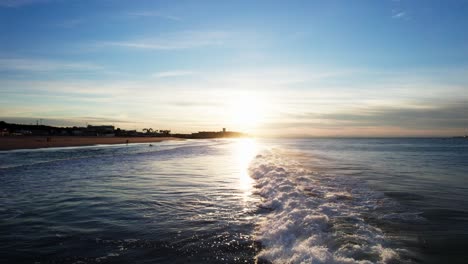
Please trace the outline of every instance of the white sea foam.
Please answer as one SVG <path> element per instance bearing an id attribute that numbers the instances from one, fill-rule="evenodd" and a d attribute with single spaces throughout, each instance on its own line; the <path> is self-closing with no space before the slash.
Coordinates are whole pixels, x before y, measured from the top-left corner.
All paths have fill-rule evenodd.
<path id="1" fill-rule="evenodd" d="M 265 152 L 255 158 L 249 169 L 251 177 L 255 179 L 257 191 L 263 198 L 262 206 L 270 210 L 257 226 L 256 237 L 262 244 L 263 248 L 257 257 L 275 263 L 389 263 L 400 262 L 399 249 L 392 248 L 381 230 L 370 223 L 367 216 L 384 208 L 393 206 L 392 201 L 386 198 L 380 193 L 371 191 L 358 181 L 349 177 L 342 177 L 320 174 L 316 173 L 287 157 L 292 157 L 280 151 L 276 150 Z"/>

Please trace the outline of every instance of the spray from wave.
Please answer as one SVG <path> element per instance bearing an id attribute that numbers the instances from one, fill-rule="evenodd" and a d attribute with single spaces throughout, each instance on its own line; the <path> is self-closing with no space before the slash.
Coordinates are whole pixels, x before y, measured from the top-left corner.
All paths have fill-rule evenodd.
<path id="1" fill-rule="evenodd" d="M 269 211 L 258 224 L 256 231 L 256 238 L 261 242 L 263 249 L 257 256 L 259 260 L 264 260 L 274 263 L 398 263 L 407 261 L 402 259 L 400 254 L 406 250 L 396 248 L 389 243 L 382 230 L 368 221 L 374 215 L 398 214 L 392 209 L 396 206 L 394 202 L 386 197 L 381 193 L 373 191 L 351 177 L 342 177 L 319 174 L 301 165 L 297 158 L 291 159 L 291 155 L 277 150 L 271 150 L 258 155 L 252 162 L 249 170 L 251 177 L 255 179 L 258 194 L 263 198 L 262 207 Z"/>

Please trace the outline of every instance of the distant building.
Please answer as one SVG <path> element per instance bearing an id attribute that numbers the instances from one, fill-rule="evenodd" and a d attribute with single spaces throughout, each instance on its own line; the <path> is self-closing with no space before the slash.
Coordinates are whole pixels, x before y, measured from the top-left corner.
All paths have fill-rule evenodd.
<path id="1" fill-rule="evenodd" d="M 1 129 L 0 132 L 0 136 L 9 136 L 10 134 L 8 130 L 6 129 Z"/>
<path id="2" fill-rule="evenodd" d="M 235 137 L 242 137 L 246 136 L 245 134 L 238 132 L 236 132 L 226 131 L 226 127 L 222 129 L 224 130 L 215 132 L 216 131 L 201 131 L 197 133 L 193 133 L 188 137 L 191 138 L 217 138 L 230 137 L 228 138 Z"/>
<path id="3" fill-rule="evenodd" d="M 25 135 L 43 136 L 46 136 L 51 134 L 50 131 L 46 130 L 38 129 L 33 129 L 29 131 L 27 130 L 23 130 L 22 134 Z"/>
<path id="4" fill-rule="evenodd" d="M 84 134 L 84 130 L 82 129 L 73 129 L 71 132 L 72 135 L 75 136 L 80 136 Z"/>
<path id="5" fill-rule="evenodd" d="M 106 125 L 100 126 L 96 126 L 88 125 L 86 129 L 85 134 L 91 136 L 115 136 L 115 130 L 114 126 L 104 126 Z"/>
<path id="6" fill-rule="evenodd" d="M 19 129 L 21 130 L 17 130 L 16 133 L 23 135 L 35 135 L 40 133 L 41 132 L 43 131 L 38 131 L 32 130 L 34 131 L 23 129 Z"/>
<path id="7" fill-rule="evenodd" d="M 126 130 L 118 128 L 115 131 L 115 136 L 124 137 L 133 137 L 144 136 L 148 136 L 147 133 L 138 132 L 137 130 Z"/>

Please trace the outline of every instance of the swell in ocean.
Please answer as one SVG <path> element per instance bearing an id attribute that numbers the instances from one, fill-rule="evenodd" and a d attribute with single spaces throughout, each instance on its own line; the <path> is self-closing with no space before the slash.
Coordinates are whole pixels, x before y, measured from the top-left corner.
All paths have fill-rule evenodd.
<path id="1" fill-rule="evenodd" d="M 404 263 L 413 262 L 413 253 L 397 242 L 386 236 L 385 231 L 380 228 L 385 223 L 425 221 L 417 212 L 410 212 L 382 193 L 372 190 L 363 182 L 351 177 L 331 175 L 314 171 L 305 153 L 294 153 L 275 149 L 264 151 L 255 157 L 249 168 L 249 172 L 255 182 L 256 193 L 262 197 L 261 207 L 267 211 L 256 225 L 255 236 L 263 248 L 257 256 L 259 260 L 275 263 Z"/>

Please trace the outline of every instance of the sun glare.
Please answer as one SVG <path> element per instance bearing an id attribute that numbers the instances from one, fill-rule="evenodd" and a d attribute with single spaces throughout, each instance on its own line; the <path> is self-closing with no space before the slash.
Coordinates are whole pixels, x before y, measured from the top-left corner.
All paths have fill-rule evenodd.
<path id="1" fill-rule="evenodd" d="M 255 140 L 250 138 L 240 139 L 236 140 L 235 145 L 236 160 L 239 167 L 240 172 L 239 179 L 240 188 L 244 191 L 244 196 L 249 196 L 252 190 L 253 180 L 249 175 L 248 170 L 249 165 L 252 160 L 257 152 L 258 148 Z"/>
<path id="2" fill-rule="evenodd" d="M 246 130 L 253 130 L 257 128 L 262 121 L 263 117 L 264 109 L 263 104 L 259 97 L 252 94 L 248 94 L 234 98 L 230 101 L 229 106 L 229 119 L 230 125 L 237 129 Z"/>

